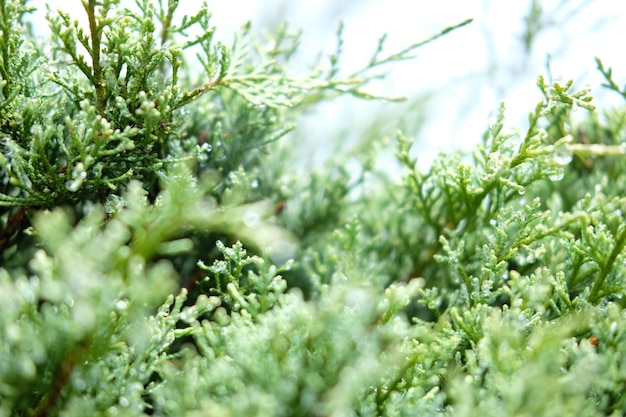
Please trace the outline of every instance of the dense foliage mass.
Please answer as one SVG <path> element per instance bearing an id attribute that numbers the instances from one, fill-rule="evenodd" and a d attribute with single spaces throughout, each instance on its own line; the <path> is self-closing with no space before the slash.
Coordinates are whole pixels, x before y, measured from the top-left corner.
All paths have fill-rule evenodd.
<path id="1" fill-rule="evenodd" d="M 341 72 L 341 29 L 337 51 L 306 73 L 292 73 L 289 63 L 298 45 L 298 33 L 283 27 L 269 39 L 258 39 L 246 24 L 230 47 L 215 41 L 206 6 L 192 16 L 175 16 L 178 1 L 138 0 L 131 10 L 114 0 L 83 0 L 85 25 L 64 12 L 49 11 L 50 39 L 40 40 L 29 34 L 23 18 L 30 11 L 22 0 L 0 1 L 0 399 L 0 416 L 512 416 L 605 416 L 626 414 L 626 316 L 625 311 L 626 107 L 596 111 L 589 92 L 538 77 L 537 104 L 524 131 L 506 132 L 504 104 L 472 155 L 442 155 L 426 168 L 412 154 L 413 141 L 398 131 L 395 158 L 403 173 L 397 177 L 380 168 L 381 137 L 304 175 L 288 167 L 298 145 L 288 136 L 298 117 L 317 103 L 345 94 L 364 99 L 380 99 L 365 90 L 380 66 L 409 58 L 415 48 L 469 22 L 462 23 L 396 53 L 385 54 L 383 37 L 366 68 L 351 74 Z M 597 64 L 610 89 L 626 96 L 599 59 Z M 577 108 L 589 113 L 573 120 Z"/>

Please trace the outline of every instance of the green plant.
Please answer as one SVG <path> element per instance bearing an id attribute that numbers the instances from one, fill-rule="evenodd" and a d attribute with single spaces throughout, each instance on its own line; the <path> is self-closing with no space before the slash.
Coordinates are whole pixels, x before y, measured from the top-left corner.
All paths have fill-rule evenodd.
<path id="1" fill-rule="evenodd" d="M 410 58 L 416 48 L 470 22 L 463 22 L 397 53 L 384 55 L 384 36 L 365 69 L 344 76 L 341 71 L 341 27 L 337 51 L 305 75 L 293 75 L 289 66 L 300 36 L 283 25 L 267 43 L 255 37 L 249 25 L 244 26 L 230 48 L 215 41 L 206 5 L 195 16 L 175 17 L 178 2 L 138 0 L 131 10 L 116 1 L 83 0 L 88 29 L 62 12 L 48 11 L 52 42 L 40 44 L 22 28 L 26 2 L 8 0 L 0 4 L 0 309 L 0 416 L 102 415 L 337 416 L 479 415 L 588 416 L 620 415 L 626 412 L 624 282 L 625 208 L 624 107 L 598 114 L 589 92 L 538 77 L 538 103 L 523 134 L 505 131 L 505 104 L 471 155 L 441 155 L 428 167 L 412 154 L 413 140 L 398 131 L 395 158 L 403 173 L 392 177 L 377 158 L 385 142 L 364 143 L 350 155 L 338 155 L 306 176 L 295 175 L 277 159 L 293 156 L 287 136 L 299 116 L 318 103 L 347 93 L 361 99 L 380 99 L 365 90 L 379 66 Z M 610 70 L 597 61 L 609 88 L 623 95 Z M 190 70 L 192 51 L 204 73 L 195 78 Z M 590 113 L 576 122 L 571 113 L 579 107 Z"/>

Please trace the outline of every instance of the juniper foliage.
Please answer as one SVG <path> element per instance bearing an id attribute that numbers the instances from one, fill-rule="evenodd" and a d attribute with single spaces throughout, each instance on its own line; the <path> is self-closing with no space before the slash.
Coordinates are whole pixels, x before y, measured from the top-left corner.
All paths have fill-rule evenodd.
<path id="1" fill-rule="evenodd" d="M 624 366 L 626 351 L 625 285 L 626 206 L 625 107 L 596 111 L 589 90 L 538 78 L 537 103 L 524 133 L 506 131 L 504 104 L 472 155 L 441 155 L 428 167 L 412 154 L 413 141 L 400 131 L 396 136 L 396 160 L 403 170 L 399 178 L 380 170 L 377 158 L 383 142 L 367 143 L 350 155 L 339 155 L 306 176 L 296 175 L 277 160 L 290 154 L 288 134 L 299 116 L 317 103 L 345 94 L 364 99 L 381 99 L 365 89 L 380 66 L 410 58 L 416 48 L 470 22 L 463 22 L 398 52 L 386 55 L 383 36 L 366 68 L 349 75 L 341 73 L 341 27 L 337 51 L 306 73 L 293 75 L 290 65 L 300 35 L 284 26 L 270 40 L 260 40 L 246 24 L 230 47 L 216 41 L 206 5 L 193 16 L 176 16 L 178 1 L 137 0 L 131 9 L 116 1 L 83 0 L 86 27 L 65 12 L 49 10 L 50 40 L 40 43 L 25 29 L 24 16 L 31 11 L 22 0 L 0 1 L 0 368 L 0 416 L 183 416 L 344 416 L 473 415 L 597 416 L 626 414 Z M 609 89 L 626 96 L 600 58 L 596 61 Z M 192 52 L 204 73 L 194 76 Z M 579 107 L 589 112 L 582 120 L 571 115 Z M 356 175 L 346 167 L 357 160 Z"/>

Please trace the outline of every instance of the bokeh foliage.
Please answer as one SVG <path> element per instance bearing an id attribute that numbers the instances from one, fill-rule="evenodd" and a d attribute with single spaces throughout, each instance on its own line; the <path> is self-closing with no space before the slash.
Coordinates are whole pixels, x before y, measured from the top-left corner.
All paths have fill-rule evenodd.
<path id="1" fill-rule="evenodd" d="M 280 160 L 293 157 L 297 145 L 288 134 L 299 116 L 317 103 L 345 94 L 362 99 L 379 99 L 365 90 L 379 66 L 409 58 L 417 47 L 470 22 L 463 22 L 397 53 L 385 54 L 383 36 L 366 68 L 350 75 L 341 73 L 341 37 L 336 52 L 305 74 L 293 74 L 289 65 L 300 35 L 284 26 L 267 42 L 256 38 L 249 24 L 244 26 L 231 47 L 216 41 L 206 5 L 193 16 L 177 17 L 177 2 L 139 0 L 129 9 L 118 1 L 83 0 L 86 27 L 65 12 L 48 10 L 50 41 L 39 44 L 24 28 L 25 2 L 8 0 L 0 4 L 0 358 L 0 416 L 182 416 L 356 416 L 473 415 L 598 416 L 624 414 L 626 338 L 625 291 L 625 107 L 597 111 L 589 90 L 537 78 L 537 106 L 530 112 L 527 127 L 516 131 L 505 128 L 505 104 L 471 155 L 441 155 L 427 167 L 412 153 L 413 141 L 400 131 L 395 135 L 395 162 L 402 171 L 397 177 L 379 163 L 386 141 L 376 137 L 349 155 L 338 155 L 305 176 Z M 624 96 L 611 72 L 598 58 L 597 64 L 611 89 Z M 578 107 L 590 113 L 574 119 Z"/>

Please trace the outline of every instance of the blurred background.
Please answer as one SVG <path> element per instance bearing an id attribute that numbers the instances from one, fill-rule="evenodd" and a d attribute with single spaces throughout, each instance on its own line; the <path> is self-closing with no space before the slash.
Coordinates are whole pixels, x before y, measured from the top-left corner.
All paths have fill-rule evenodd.
<path id="1" fill-rule="evenodd" d="M 416 139 L 420 163 L 427 165 L 437 153 L 454 149 L 468 149 L 478 142 L 501 101 L 506 102 L 508 126 L 526 129 L 527 116 L 541 96 L 535 82 L 539 73 L 564 82 L 573 78 L 577 88 L 592 87 L 597 104 L 602 107 L 618 103 L 621 97 L 601 88 L 602 78 L 595 68 L 595 56 L 614 68 L 617 79 L 626 81 L 626 56 L 620 46 L 626 38 L 626 3 L 613 1 L 561 0 L 528 0 L 510 1 L 484 0 L 369 0 L 300 2 L 236 0 L 212 3 L 217 27 L 236 27 L 244 16 L 258 27 L 272 28 L 287 20 L 292 27 L 304 28 L 300 58 L 309 60 L 320 50 L 331 53 L 336 45 L 335 31 L 340 21 L 345 22 L 343 68 L 347 71 L 364 66 L 374 51 L 379 37 L 387 32 L 386 52 L 394 52 L 468 18 L 474 18 L 473 22 L 419 49 L 415 60 L 393 64 L 385 81 L 371 87 L 377 92 L 408 97 L 403 104 L 360 101 L 347 96 L 323 106 L 301 123 L 297 135 L 305 137 L 309 148 L 305 154 L 324 160 L 338 146 L 348 147 L 366 135 L 392 137 L 398 127 Z M 326 144 L 330 140 L 341 143 Z"/>
<path id="2" fill-rule="evenodd" d="M 525 129 L 527 116 L 541 96 L 535 82 L 539 74 L 563 82 L 574 78 L 576 88 L 590 87 L 600 109 L 619 103 L 620 97 L 601 87 L 602 79 L 593 57 L 600 57 L 606 66 L 613 67 L 616 80 L 626 82 L 626 55 L 621 48 L 626 37 L 626 2 L 599 0 L 522 0 L 514 1 L 480 0 L 322 0 L 303 2 L 280 0 L 229 0 L 208 2 L 219 39 L 229 45 L 235 31 L 248 20 L 259 33 L 270 31 L 286 21 L 292 29 L 303 29 L 301 45 L 294 67 L 304 69 L 319 56 L 324 59 L 334 51 L 337 43 L 336 31 L 340 21 L 344 23 L 344 51 L 341 67 L 347 74 L 366 65 L 375 50 L 380 36 L 387 32 L 386 53 L 396 52 L 445 28 L 473 17 L 473 22 L 417 50 L 417 59 L 390 65 L 385 80 L 371 85 L 370 91 L 408 98 L 404 103 L 365 102 L 351 97 L 344 97 L 317 107 L 303 119 L 292 136 L 302 149 L 303 163 L 313 166 L 338 151 L 345 151 L 368 137 L 392 138 L 398 128 L 416 140 L 415 150 L 421 163 L 426 165 L 441 151 L 466 150 L 479 141 L 502 100 L 506 103 L 508 128 Z M 60 8 L 78 17 L 84 14 L 79 0 L 45 1 L 52 9 Z M 181 0 L 179 13 L 199 7 L 199 0 Z M 42 14 L 33 18 L 36 24 L 46 24 Z"/>

